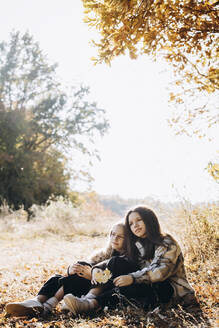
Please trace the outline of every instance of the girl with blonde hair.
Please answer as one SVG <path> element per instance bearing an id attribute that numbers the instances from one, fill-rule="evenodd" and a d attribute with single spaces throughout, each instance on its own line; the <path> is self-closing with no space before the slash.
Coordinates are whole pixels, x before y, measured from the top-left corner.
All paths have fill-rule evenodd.
<path id="1" fill-rule="evenodd" d="M 91 272 L 93 266 L 105 260 L 109 259 L 113 256 L 124 255 L 124 224 L 120 222 L 112 226 L 109 236 L 109 242 L 107 247 L 91 257 L 90 262 L 78 262 L 68 267 L 67 276 L 57 275 L 50 278 L 41 288 L 36 297 L 20 302 L 14 302 L 6 305 L 6 312 L 11 315 L 18 316 L 41 314 L 45 315 L 52 311 L 63 298 L 67 294 L 73 294 L 80 297 L 81 296 L 87 294 L 92 286 L 91 281 L 92 277 Z M 93 295 L 98 293 L 98 289 L 91 294 Z"/>

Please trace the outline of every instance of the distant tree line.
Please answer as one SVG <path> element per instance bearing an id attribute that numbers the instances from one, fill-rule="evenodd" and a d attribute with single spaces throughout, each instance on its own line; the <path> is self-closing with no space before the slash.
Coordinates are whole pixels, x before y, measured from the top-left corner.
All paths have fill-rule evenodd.
<path id="1" fill-rule="evenodd" d="M 75 194 L 70 190 L 69 182 L 74 172 L 74 176 L 87 173 L 82 171 L 80 167 L 69 167 L 68 159 L 74 157 L 77 152 L 85 154 L 90 158 L 98 155 L 98 150 L 91 148 L 97 134 L 103 135 L 109 126 L 104 114 L 104 110 L 98 108 L 96 103 L 92 103 L 87 100 L 89 88 L 81 86 L 77 88 L 71 87 L 70 91 L 66 91 L 59 81 L 56 71 L 58 65 L 50 64 L 46 56 L 29 33 L 12 32 L 9 41 L 0 43 L 0 206 L 5 200 L 12 208 L 18 209 L 22 204 L 26 210 L 34 203 L 39 204 L 45 203 L 48 198 L 52 195 L 70 196 L 75 202 Z"/>
<path id="2" fill-rule="evenodd" d="M 174 212 L 178 212 L 184 207 L 185 209 L 188 205 L 190 207 L 192 206 L 191 202 L 183 198 L 176 201 L 171 201 L 165 202 L 159 199 L 152 196 L 148 196 L 143 198 L 123 198 L 118 195 L 98 195 L 99 202 L 106 208 L 117 214 L 123 218 L 126 214 L 128 210 L 137 205 L 143 204 L 150 207 L 154 209 L 156 213 L 159 213 L 159 217 L 163 220 L 168 220 L 168 216 L 170 215 L 172 216 Z M 210 202 L 196 202 L 195 206 L 205 207 L 211 204 L 214 206 L 219 206 L 219 201 L 212 201 Z"/>
<path id="3" fill-rule="evenodd" d="M 117 195 L 106 195 L 108 196 L 99 195 L 99 199 L 100 203 L 102 203 L 105 208 L 109 209 L 113 212 L 123 217 L 131 207 L 135 206 L 138 204 L 147 204 L 145 205 L 150 206 L 153 208 L 159 209 L 162 204 L 160 200 L 159 199 L 155 200 L 153 197 L 137 198 L 131 198 L 125 199 Z"/>

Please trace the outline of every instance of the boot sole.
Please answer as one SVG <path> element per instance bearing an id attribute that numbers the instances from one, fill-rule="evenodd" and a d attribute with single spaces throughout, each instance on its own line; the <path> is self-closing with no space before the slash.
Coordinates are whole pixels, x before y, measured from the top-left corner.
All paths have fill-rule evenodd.
<path id="1" fill-rule="evenodd" d="M 30 315 L 35 316 L 33 315 L 41 314 L 43 311 L 44 310 L 43 307 L 29 307 L 19 304 L 13 303 L 15 304 L 9 304 L 6 306 L 6 310 L 7 314 L 13 315 L 16 316 L 26 316 Z"/>

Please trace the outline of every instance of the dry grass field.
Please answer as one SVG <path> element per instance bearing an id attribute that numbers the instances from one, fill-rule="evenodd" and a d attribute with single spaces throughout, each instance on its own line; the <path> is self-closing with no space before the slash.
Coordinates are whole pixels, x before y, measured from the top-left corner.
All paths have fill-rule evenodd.
<path id="1" fill-rule="evenodd" d="M 174 213 L 165 220 L 165 213 L 161 215 L 163 224 L 180 242 L 185 254 L 186 266 L 189 279 L 195 289 L 200 308 L 194 307 L 183 308 L 179 306 L 165 308 L 157 308 L 153 311 L 149 312 L 138 310 L 131 304 L 125 307 L 119 306 L 117 310 L 107 310 L 91 316 L 80 316 L 76 318 L 69 314 L 62 313 L 59 305 L 49 318 L 7 317 L 4 310 L 5 305 L 11 301 L 20 301 L 34 296 L 45 281 L 55 273 L 65 274 L 68 265 L 78 260 L 88 259 L 91 254 L 104 246 L 110 226 L 120 218 L 104 210 L 102 206 L 95 200 L 85 203 L 79 209 L 75 209 L 68 203 L 61 199 L 46 206 L 33 208 L 35 217 L 27 223 L 27 215 L 22 209 L 16 212 L 10 212 L 6 206 L 1 208 L 0 221 L 0 243 L 1 247 L 0 266 L 0 327 L 10 328 L 29 327 L 44 328 L 61 327 L 82 327 L 86 328 L 103 327 L 131 328 L 184 327 L 218 327 L 217 314 L 217 272 L 216 263 L 217 241 L 217 221 L 219 212 L 218 207 L 214 206 L 203 209 L 190 209 L 183 207 L 181 212 Z"/>

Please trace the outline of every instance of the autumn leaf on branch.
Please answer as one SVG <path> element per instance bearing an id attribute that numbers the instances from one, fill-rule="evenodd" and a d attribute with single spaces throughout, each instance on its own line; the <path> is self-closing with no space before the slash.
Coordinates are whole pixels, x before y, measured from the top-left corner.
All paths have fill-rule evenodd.
<path id="1" fill-rule="evenodd" d="M 98 56 L 95 60 L 95 64 L 104 62 L 110 64 L 115 57 L 129 53 L 131 59 L 137 59 L 139 55 L 145 54 L 155 60 L 161 58 L 168 62 L 176 75 L 176 79 L 171 85 L 170 101 L 173 105 L 173 117 L 169 119 L 170 125 L 175 129 L 177 134 L 195 135 L 201 138 L 208 136 L 208 132 L 219 125 L 219 110 L 218 106 L 219 92 L 219 19 L 218 15 L 219 1 L 211 0 L 207 1 L 185 0 L 101 0 L 82 0 L 85 10 L 85 20 L 88 25 L 95 28 L 99 33 L 99 41 L 92 41 L 98 51 Z"/>
<path id="2" fill-rule="evenodd" d="M 218 46 L 219 40 L 218 36 L 219 30 L 218 5 L 218 1 L 205 1 L 183 0 L 176 1 L 170 0 L 140 0 L 82 0 L 85 10 L 85 20 L 87 24 L 95 28 L 99 31 L 100 39 L 93 42 L 98 50 L 98 57 L 94 63 L 99 63 L 104 62 L 108 64 L 117 56 L 128 52 L 131 58 L 136 59 L 141 53 L 146 54 L 155 59 L 160 58 L 164 58 L 173 68 L 178 77 L 177 84 L 180 89 L 182 102 L 177 96 L 171 98 L 178 103 L 183 103 L 183 98 L 188 96 L 188 91 L 181 88 L 184 83 L 191 84 L 190 91 L 191 95 L 206 97 L 213 93 L 217 93 L 219 88 L 218 52 L 219 50 Z"/>

